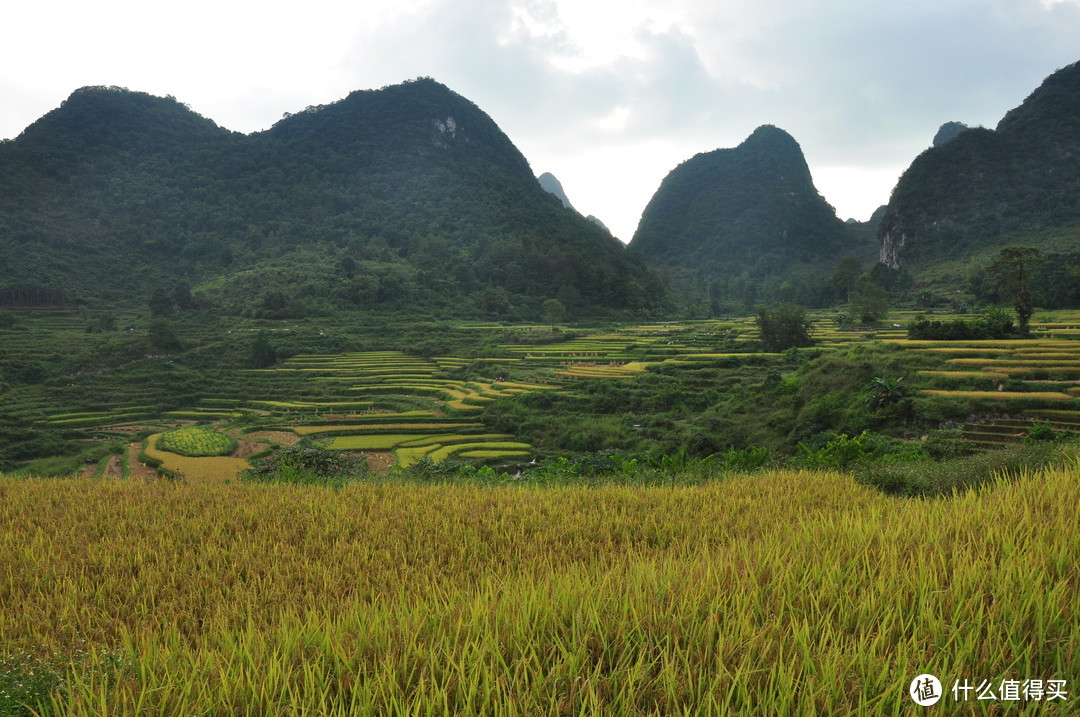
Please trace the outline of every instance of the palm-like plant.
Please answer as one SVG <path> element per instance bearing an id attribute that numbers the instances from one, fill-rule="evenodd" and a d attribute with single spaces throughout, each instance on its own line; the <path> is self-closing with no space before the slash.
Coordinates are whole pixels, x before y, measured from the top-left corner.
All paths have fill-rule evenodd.
<path id="1" fill-rule="evenodd" d="M 903 399 L 907 395 L 906 386 L 903 382 L 903 378 L 879 377 L 872 378 L 870 388 L 866 403 L 868 408 L 879 410 Z"/>

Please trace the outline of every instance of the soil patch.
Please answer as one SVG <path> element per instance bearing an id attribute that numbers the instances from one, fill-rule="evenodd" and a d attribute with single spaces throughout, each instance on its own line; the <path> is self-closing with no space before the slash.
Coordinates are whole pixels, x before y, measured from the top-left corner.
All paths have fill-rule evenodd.
<path id="1" fill-rule="evenodd" d="M 269 440 L 284 447 L 288 447 L 294 445 L 299 442 L 300 438 L 297 434 L 287 431 L 278 431 L 265 430 L 261 431 L 255 431 L 245 435 L 259 438 L 264 438 Z"/>
<path id="2" fill-rule="evenodd" d="M 122 460 L 120 455 L 114 455 L 109 458 L 102 475 L 107 478 L 123 478 L 122 465 Z"/>
<path id="3" fill-rule="evenodd" d="M 359 454 L 366 459 L 369 470 L 376 473 L 385 474 L 396 464 L 396 460 L 392 452 L 384 452 L 364 451 Z"/>
<path id="4" fill-rule="evenodd" d="M 246 458 L 257 453 L 261 453 L 271 447 L 268 444 L 256 441 L 244 439 L 237 439 L 237 448 L 231 455 L 238 458 Z"/>
<path id="5" fill-rule="evenodd" d="M 127 448 L 129 472 L 130 479 L 144 479 L 149 480 L 158 478 L 158 474 L 156 470 L 149 467 L 140 462 L 139 455 L 142 450 L 142 444 L 138 442 L 128 444 Z"/>

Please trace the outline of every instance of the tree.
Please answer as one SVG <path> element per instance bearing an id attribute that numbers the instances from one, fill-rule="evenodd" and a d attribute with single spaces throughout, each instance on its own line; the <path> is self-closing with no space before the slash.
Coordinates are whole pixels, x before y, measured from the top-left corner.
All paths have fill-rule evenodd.
<path id="1" fill-rule="evenodd" d="M 156 317 L 171 314 L 175 307 L 173 298 L 162 286 L 157 286 L 149 299 L 148 303 L 152 316 Z"/>
<path id="2" fill-rule="evenodd" d="M 862 272 L 862 265 L 859 259 L 850 255 L 840 257 L 832 278 L 832 282 L 836 288 L 842 292 L 846 300 L 850 301 L 851 296 L 851 292 Z"/>
<path id="3" fill-rule="evenodd" d="M 277 358 L 275 350 L 269 341 L 269 337 L 266 331 L 260 331 L 255 337 L 252 343 L 249 354 L 250 360 L 250 364 L 255 368 L 265 368 L 274 364 Z"/>
<path id="4" fill-rule="evenodd" d="M 811 322 L 804 308 L 786 303 L 781 303 L 776 305 L 759 307 L 757 311 L 756 323 L 760 333 L 762 343 L 767 351 L 778 352 L 794 347 L 807 346 L 813 342 L 810 336 Z"/>
<path id="5" fill-rule="evenodd" d="M 169 351 L 182 349 L 182 345 L 172 325 L 166 320 L 161 318 L 151 320 L 148 326 L 148 336 L 150 344 L 154 349 L 162 351 Z"/>
<path id="6" fill-rule="evenodd" d="M 988 267 L 988 271 L 994 278 L 992 287 L 1013 294 L 1014 303 L 1021 335 L 1027 335 L 1029 331 L 1029 323 L 1034 310 L 1029 285 L 1034 268 L 1042 261 L 1038 248 L 1027 246 L 1005 247 L 1000 250 L 998 258 Z"/>
<path id="7" fill-rule="evenodd" d="M 564 320 L 566 315 L 566 309 L 562 302 L 557 299 L 552 298 L 544 301 L 542 307 L 544 322 L 548 324 L 554 329 L 554 325 Z"/>
<path id="8" fill-rule="evenodd" d="M 867 408 L 880 410 L 903 399 L 906 395 L 906 387 L 902 382 L 902 378 L 879 377 L 872 378 L 866 402 Z"/>
<path id="9" fill-rule="evenodd" d="M 886 318 L 888 311 L 888 296 L 886 290 L 872 281 L 868 274 L 862 274 L 855 283 L 850 294 L 850 310 L 852 315 L 858 317 L 862 323 L 873 323 Z"/>

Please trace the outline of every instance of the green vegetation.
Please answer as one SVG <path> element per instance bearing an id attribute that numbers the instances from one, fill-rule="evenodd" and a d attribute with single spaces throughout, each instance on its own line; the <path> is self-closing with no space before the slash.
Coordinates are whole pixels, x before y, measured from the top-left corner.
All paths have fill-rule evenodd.
<path id="1" fill-rule="evenodd" d="M 161 435 L 156 444 L 158 449 L 192 457 L 207 456 L 221 456 L 230 455 L 236 450 L 237 444 L 235 439 L 225 434 L 204 427 L 192 426 L 169 431 Z"/>
<path id="2" fill-rule="evenodd" d="M 538 321 L 544 301 L 557 296 L 576 317 L 658 307 L 665 292 L 660 280 L 609 233 L 559 203 L 540 187 L 526 160 L 491 119 L 474 104 L 431 79 L 423 78 L 379 90 L 354 92 L 342 100 L 287 116 L 267 131 L 242 136 L 220 127 L 176 101 L 114 87 L 84 87 L 0 148 L 0 248 L 0 306 L 139 306 L 156 319 L 148 338 L 155 353 L 175 352 L 183 337 L 171 333 L 177 319 L 190 311 L 268 319 L 331 317 L 343 311 L 431 311 L 440 315 Z M 247 347 L 247 358 L 255 367 L 272 364 L 272 354 L 256 335 Z M 95 311 L 84 319 L 85 329 L 107 334 L 113 324 Z"/>
<path id="3" fill-rule="evenodd" d="M 243 480 L 253 483 L 283 483 L 339 487 L 362 478 L 367 474 L 367 463 L 362 459 L 349 457 L 335 451 L 329 451 L 307 443 L 284 448 L 274 454 L 257 460 L 253 466 L 240 475 Z"/>
<path id="4" fill-rule="evenodd" d="M 964 280 L 954 268 L 974 259 L 981 267 L 991 263 L 1002 247 L 1027 245 L 1048 253 L 1076 255 L 1076 230 L 1080 222 L 1080 169 L 1070 156 L 1080 129 L 1080 63 L 1074 63 L 1050 75 L 1024 102 L 1004 116 L 995 129 L 970 128 L 918 156 L 901 177 L 892 194 L 880 231 L 889 265 L 906 267 L 926 277 L 939 290 Z M 1068 280 L 1068 272 L 1076 269 L 1075 261 L 1045 268 L 1044 277 L 1074 296 L 1076 282 Z M 1054 307 L 1076 306 L 1054 302 Z M 987 289 L 992 282 L 978 281 Z"/>
<path id="5" fill-rule="evenodd" d="M 697 156 L 672 173 L 645 214 L 636 244 L 671 275 L 670 295 L 637 255 L 545 194 L 507 138 L 474 106 L 430 79 L 360 94 L 286 118 L 264 134 L 233 136 L 174 102 L 112 88 L 85 88 L 0 150 L 0 304 L 0 714 L 744 714 L 901 714 L 909 678 L 926 670 L 988 680 L 1076 676 L 1077 438 L 1080 431 L 1080 314 L 1076 302 L 1074 170 L 1046 157 L 1069 156 L 1050 141 L 1076 125 L 1074 66 L 1053 77 L 995 131 L 964 129 L 913 164 L 885 218 L 886 255 L 926 261 L 915 274 L 871 262 L 870 226 L 843 226 L 815 191 L 797 143 L 778 128 L 762 127 L 739 148 Z M 1003 157 L 1023 193 L 1014 197 L 995 164 Z M 1051 147 L 1030 183 L 1022 159 Z M 994 205 L 949 204 L 969 191 Z"/>
<path id="6" fill-rule="evenodd" d="M 630 247 L 643 253 L 653 265 L 669 271 L 674 287 L 691 301 L 709 302 L 700 312 L 714 316 L 719 308 L 748 313 L 761 301 L 785 301 L 819 308 L 847 298 L 847 287 L 829 277 L 840 256 L 850 256 L 856 263 L 872 264 L 877 251 L 873 237 L 843 223 L 816 190 L 798 142 L 781 129 L 767 125 L 758 128 L 738 147 L 697 154 L 671 171 L 645 209 Z"/>
<path id="7" fill-rule="evenodd" d="M 792 348 L 809 346 L 812 342 L 810 335 L 812 324 L 804 309 L 784 303 L 771 307 L 762 307 L 758 308 L 756 323 L 762 344 L 767 351 L 777 352 Z"/>

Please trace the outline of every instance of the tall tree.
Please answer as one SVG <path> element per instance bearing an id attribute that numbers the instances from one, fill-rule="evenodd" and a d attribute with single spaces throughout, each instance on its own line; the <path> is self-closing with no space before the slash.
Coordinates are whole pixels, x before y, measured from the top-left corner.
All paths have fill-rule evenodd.
<path id="1" fill-rule="evenodd" d="M 843 292 L 846 301 L 851 301 L 851 291 L 862 272 L 862 263 L 858 258 L 850 255 L 847 255 L 840 258 L 834 271 L 832 278 L 832 282 L 839 291 Z"/>
<path id="2" fill-rule="evenodd" d="M 809 345 L 813 342 L 810 336 L 811 321 L 802 307 L 786 303 L 781 303 L 774 306 L 763 306 L 758 308 L 756 320 L 762 343 L 767 351 L 778 352 L 789 348 Z"/>
<path id="3" fill-rule="evenodd" d="M 552 298 L 544 301 L 542 307 L 544 321 L 554 329 L 555 324 L 562 322 L 565 318 L 566 314 L 566 310 L 564 304 L 558 299 Z"/>
<path id="4" fill-rule="evenodd" d="M 875 283 L 868 274 L 863 274 L 855 282 L 849 295 L 849 303 L 851 314 L 864 323 L 872 323 L 885 319 L 888 314 L 888 295 L 885 289 Z"/>
<path id="5" fill-rule="evenodd" d="M 992 286 L 996 289 L 1012 294 L 1021 335 L 1028 335 L 1030 318 L 1034 312 L 1033 301 L 1029 286 L 1033 270 L 1042 260 L 1039 249 L 1035 247 L 1024 246 L 1002 248 L 998 257 L 988 268 L 988 272 L 993 276 Z"/>

